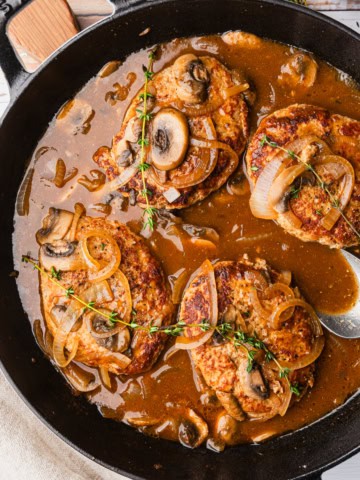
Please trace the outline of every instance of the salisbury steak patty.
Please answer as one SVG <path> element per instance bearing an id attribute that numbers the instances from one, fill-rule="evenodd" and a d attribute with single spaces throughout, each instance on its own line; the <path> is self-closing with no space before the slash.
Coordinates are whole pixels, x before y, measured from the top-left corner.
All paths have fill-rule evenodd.
<path id="1" fill-rule="evenodd" d="M 102 367 L 116 374 L 132 374 L 142 372 L 149 369 L 157 359 L 166 341 L 166 335 L 157 333 L 150 336 L 148 332 L 139 330 L 135 331 L 118 323 L 116 319 L 122 319 L 143 326 L 171 324 L 173 309 L 170 292 L 159 264 L 139 237 L 134 234 L 124 225 L 116 221 L 108 221 L 101 218 L 81 217 L 74 229 L 70 226 L 74 219 L 72 213 L 62 210 L 50 209 L 50 213 L 44 221 L 44 227 L 38 233 L 37 238 L 42 244 L 40 248 L 40 265 L 51 274 L 60 272 L 58 281 L 88 303 L 92 301 L 94 307 L 109 313 L 116 312 L 114 324 L 84 307 L 80 303 L 68 296 L 64 290 L 52 282 L 48 276 L 42 274 L 40 287 L 44 314 L 47 326 L 54 338 L 54 357 L 57 362 L 55 342 L 60 338 L 71 313 L 77 320 L 70 332 L 65 337 L 64 356 L 69 359 L 69 352 L 76 351 L 74 359 L 92 367 Z M 120 265 L 109 278 L 101 279 L 99 273 L 114 261 L 114 240 L 120 251 L 121 258 Z M 85 237 L 88 255 L 84 254 L 84 246 L 82 242 Z M 59 366 L 65 366 L 66 361 L 62 359 Z M 57 358 L 63 358 L 61 350 Z M 98 269 L 92 267 L 97 261 Z"/>
<path id="2" fill-rule="evenodd" d="M 225 334 L 216 331 L 206 343 L 190 350 L 195 368 L 200 372 L 208 386 L 215 391 L 218 398 L 228 413 L 239 422 L 247 417 L 261 420 L 266 420 L 278 414 L 284 415 L 291 401 L 295 398 L 299 398 L 314 382 L 314 361 L 321 353 L 324 343 L 324 339 L 319 321 L 311 308 L 301 300 L 298 290 L 288 287 L 289 275 L 281 275 L 273 270 L 261 259 L 252 264 L 245 255 L 239 262 L 221 261 L 213 266 L 216 284 L 218 313 L 218 328 L 225 323 L 231 325 L 232 329 Z M 201 267 L 184 293 L 179 318 L 187 324 L 198 324 L 209 318 L 211 307 L 211 297 L 207 275 Z M 186 328 L 186 336 L 191 340 L 202 332 L 199 328 Z M 257 348 L 249 337 L 262 341 L 273 356 L 266 355 L 266 350 Z M 284 375 L 280 375 L 279 365 L 288 368 L 288 382 Z M 291 393 L 289 382 L 296 385 L 298 396 Z M 286 303 L 290 305 L 279 315 L 275 315 Z"/>
<path id="3" fill-rule="evenodd" d="M 238 166 L 238 157 L 244 150 L 249 133 L 248 120 L 248 108 L 242 90 L 249 88 L 238 72 L 229 70 L 215 58 L 210 56 L 198 57 L 188 54 L 178 58 L 175 63 L 154 75 L 148 86 L 148 90 L 151 95 L 147 102 L 147 111 L 153 115 L 146 133 L 149 143 L 146 149 L 146 162 L 151 166 L 145 173 L 147 187 L 151 205 L 160 208 L 184 208 L 202 199 L 222 186 Z M 139 161 L 140 151 L 138 143 L 141 127 L 139 113 L 143 108 L 144 102 L 141 96 L 142 89 L 132 101 L 127 111 L 119 133 L 113 139 L 112 148 L 100 147 L 93 157 L 95 162 L 105 170 L 109 180 L 120 178 Z M 138 172 L 119 189 L 125 196 L 134 191 L 139 206 L 145 206 L 145 200 L 141 193 L 144 189 L 140 172 Z M 222 142 L 225 146 L 218 145 L 211 149 L 203 145 L 191 143 L 193 137 L 207 141 Z"/>
<path id="4" fill-rule="evenodd" d="M 360 182 L 359 178 L 360 152 L 360 122 L 340 115 L 332 114 L 328 111 L 316 106 L 296 104 L 277 111 L 262 120 L 249 145 L 246 158 L 248 176 L 252 184 L 256 184 L 265 168 L 271 162 L 278 161 L 280 155 L 286 163 L 286 168 L 291 168 L 300 161 L 292 159 L 279 149 L 264 142 L 264 134 L 269 142 L 274 142 L 281 147 L 290 150 L 296 149 L 296 144 L 303 139 L 303 143 L 295 153 L 305 161 L 313 165 L 323 184 L 310 172 L 298 176 L 289 187 L 280 204 L 275 207 L 278 213 L 275 217 L 263 216 L 252 208 L 254 215 L 263 218 L 273 218 L 288 232 L 305 241 L 315 241 L 337 248 L 347 247 L 359 244 L 359 236 L 354 232 L 360 230 Z M 333 224 L 324 220 L 346 189 L 346 176 L 350 176 L 338 157 L 342 157 L 350 166 L 354 180 L 348 203 L 342 209 L 346 219 L 339 215 L 338 220 Z M 324 185 L 330 191 L 332 199 L 324 189 Z"/>

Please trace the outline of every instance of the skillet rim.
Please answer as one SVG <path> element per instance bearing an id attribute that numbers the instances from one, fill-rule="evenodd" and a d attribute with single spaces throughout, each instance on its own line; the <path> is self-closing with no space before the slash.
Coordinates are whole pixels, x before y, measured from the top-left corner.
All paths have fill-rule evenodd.
<path id="1" fill-rule="evenodd" d="M 19 79 L 10 87 L 10 102 L 0 122 L 0 128 L 12 108 L 31 83 L 35 81 L 38 75 L 52 63 L 63 51 L 83 37 L 89 35 L 100 26 L 105 26 L 110 23 L 119 19 L 127 14 L 141 10 L 147 7 L 174 2 L 174 0 L 139 0 L 123 2 L 116 0 L 114 2 L 116 8 L 113 15 L 102 21 L 88 28 L 71 40 L 57 50 L 55 54 L 45 61 L 37 71 L 33 74 L 22 75 L 23 80 Z M 75 444 L 67 438 L 47 420 L 43 416 L 23 393 L 21 387 L 17 385 L 8 372 L 1 358 L 0 359 L 0 366 L 6 378 L 20 397 L 35 415 L 54 433 L 60 438 L 77 451 L 104 467 L 133 479 L 140 479 L 145 478 L 130 473 L 118 467 L 115 467 L 95 457 Z M 317 12 L 315 12 L 304 7 L 279 0 L 251 0 L 259 5 L 266 4 L 284 7 L 291 10 L 300 11 L 308 16 L 316 18 L 325 24 L 330 25 L 352 37 L 360 43 L 360 35 L 342 24 Z M 314 478 L 314 475 L 319 474 L 331 467 L 335 466 L 360 451 L 360 442 L 359 445 L 331 462 L 323 464 L 319 467 L 292 478 Z M 360 393 L 354 394 L 342 405 L 325 416 L 298 430 L 304 430 L 341 410 L 350 401 Z M 281 436 L 284 437 L 291 435 L 292 431 Z"/>

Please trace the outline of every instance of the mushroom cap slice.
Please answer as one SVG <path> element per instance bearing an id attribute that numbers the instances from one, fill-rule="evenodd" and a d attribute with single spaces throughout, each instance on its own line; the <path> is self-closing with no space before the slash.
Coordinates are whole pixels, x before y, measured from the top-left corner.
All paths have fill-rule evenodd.
<path id="1" fill-rule="evenodd" d="M 204 102 L 207 97 L 207 91 L 210 81 L 210 76 L 208 71 L 203 63 L 199 58 L 192 54 L 186 54 L 179 57 L 175 62 L 173 67 L 174 69 L 174 74 L 177 87 L 177 95 L 180 100 L 188 104 L 198 104 Z"/>
<path id="2" fill-rule="evenodd" d="M 164 171 L 175 169 L 183 162 L 189 145 L 189 130 L 187 120 L 184 114 L 177 110 L 172 108 L 164 108 L 159 111 L 154 118 L 152 126 L 151 145 L 151 157 L 153 165 L 158 169 Z"/>
<path id="3" fill-rule="evenodd" d="M 43 219 L 43 223 L 42 227 L 36 234 L 36 239 L 40 245 L 47 243 L 52 243 L 53 241 L 60 240 L 64 237 L 69 230 L 71 226 L 73 218 L 73 213 L 65 210 L 61 210 L 51 207 L 47 216 Z"/>

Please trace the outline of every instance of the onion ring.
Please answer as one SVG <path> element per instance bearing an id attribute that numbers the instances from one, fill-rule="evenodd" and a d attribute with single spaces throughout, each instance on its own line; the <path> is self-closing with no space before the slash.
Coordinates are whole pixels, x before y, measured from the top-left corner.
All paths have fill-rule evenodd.
<path id="1" fill-rule="evenodd" d="M 211 328 L 206 332 L 191 338 L 187 337 L 179 337 L 176 339 L 175 346 L 177 349 L 186 350 L 197 348 L 202 345 L 210 339 L 214 333 L 218 320 L 218 305 L 216 283 L 214 271 L 214 267 L 209 260 L 205 260 L 198 271 L 200 275 L 205 275 L 205 279 L 210 295 L 209 308 L 210 306 L 209 324 Z M 197 278 L 198 274 L 196 274 L 194 278 Z"/>

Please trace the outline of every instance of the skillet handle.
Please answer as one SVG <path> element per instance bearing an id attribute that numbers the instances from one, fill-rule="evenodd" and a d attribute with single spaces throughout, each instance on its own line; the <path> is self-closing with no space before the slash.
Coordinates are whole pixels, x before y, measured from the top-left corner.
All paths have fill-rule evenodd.
<path id="1" fill-rule="evenodd" d="M 0 53 L 0 65 L 3 70 L 11 91 L 16 90 L 16 85 L 21 83 L 27 79 L 30 74 L 23 69 L 12 46 L 6 33 L 6 29 L 7 23 L 11 16 L 26 5 L 31 0 L 0 0 L 0 46 L 1 44 Z"/>

